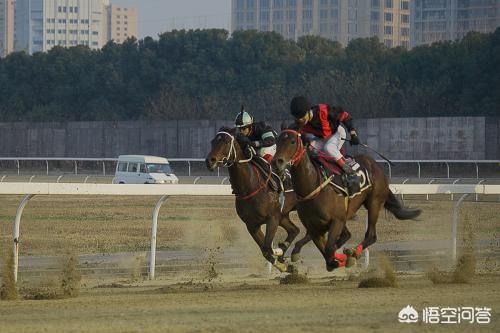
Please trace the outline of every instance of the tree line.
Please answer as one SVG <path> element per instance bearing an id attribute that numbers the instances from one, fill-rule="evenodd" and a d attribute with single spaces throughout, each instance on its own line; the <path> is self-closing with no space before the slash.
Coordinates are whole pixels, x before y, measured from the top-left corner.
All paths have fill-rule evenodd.
<path id="1" fill-rule="evenodd" d="M 242 105 L 259 119 L 284 119 L 288 117 L 289 100 L 296 94 L 307 95 L 312 102 L 322 102 L 342 106 L 358 118 L 398 117 L 471 116 L 498 116 L 500 109 L 500 29 L 488 34 L 470 33 L 460 41 L 438 43 L 409 50 L 385 47 L 377 38 L 355 39 L 345 48 L 336 42 L 313 36 L 302 37 L 297 41 L 287 40 L 272 32 L 238 31 L 230 35 L 227 31 L 218 29 L 181 31 L 174 31 L 161 34 L 158 39 L 147 37 L 141 40 L 129 39 L 121 45 L 110 42 L 99 51 L 82 46 L 68 48 L 56 47 L 45 53 L 37 53 L 31 56 L 24 53 L 14 53 L 0 60 L 0 121 L 85 121 L 203 119 L 233 119 Z"/>

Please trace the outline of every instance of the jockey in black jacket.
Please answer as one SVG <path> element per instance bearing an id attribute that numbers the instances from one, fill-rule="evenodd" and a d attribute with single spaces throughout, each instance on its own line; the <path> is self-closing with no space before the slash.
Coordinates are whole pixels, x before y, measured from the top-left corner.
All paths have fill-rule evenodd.
<path id="1" fill-rule="evenodd" d="M 270 162 L 276 152 L 276 134 L 272 127 L 263 122 L 254 122 L 252 116 L 242 108 L 241 112 L 237 116 L 235 120 L 235 125 L 238 130 L 237 138 L 246 154 L 248 155 L 248 149 L 253 148 L 259 156 L 263 158 L 268 162 Z"/>

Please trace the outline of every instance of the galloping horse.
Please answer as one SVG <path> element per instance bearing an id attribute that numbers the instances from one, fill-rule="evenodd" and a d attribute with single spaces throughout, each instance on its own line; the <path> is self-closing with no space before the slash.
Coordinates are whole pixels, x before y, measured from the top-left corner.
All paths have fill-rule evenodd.
<path id="1" fill-rule="evenodd" d="M 323 178 L 319 170 L 312 162 L 307 152 L 299 132 L 285 128 L 277 139 L 277 151 L 272 162 L 275 171 L 281 172 L 290 164 L 294 191 L 298 198 L 297 210 L 301 221 L 307 229 L 308 234 L 325 258 L 327 269 L 330 271 L 338 267 L 345 266 L 348 258 L 358 259 L 364 249 L 376 242 L 376 225 L 380 210 L 384 207 L 400 220 L 413 219 L 420 215 L 421 209 L 405 209 L 389 188 L 387 179 L 382 170 L 373 159 L 365 155 L 359 155 L 355 157 L 356 161 L 367 170 L 371 180 L 371 186 L 356 196 L 350 199 L 336 192 Z M 363 241 L 353 250 L 346 250 L 344 254 L 335 252 L 349 239 L 351 235 L 346 226 L 346 221 L 352 218 L 361 206 L 365 206 L 368 212 L 368 227 Z M 328 236 L 325 240 L 325 235 L 328 231 Z"/>
<path id="2" fill-rule="evenodd" d="M 231 185 L 236 196 L 235 203 L 237 214 L 246 225 L 248 231 L 260 248 L 264 257 L 278 269 L 282 272 L 287 271 L 287 265 L 283 263 L 285 253 L 300 231 L 298 227 L 291 222 L 289 214 L 296 206 L 297 200 L 294 192 L 286 192 L 283 208 L 280 202 L 278 191 L 270 189 L 268 184 L 272 176 L 271 172 L 263 177 L 251 159 L 246 159 L 240 146 L 235 137 L 234 129 L 222 128 L 211 142 L 212 147 L 205 160 L 207 168 L 212 171 L 220 165 L 228 167 Z M 273 249 L 272 244 L 279 225 L 287 231 L 287 239 L 278 245 L 280 249 Z M 266 231 L 265 236 L 261 229 L 262 224 L 266 224 Z M 276 255 L 280 260 L 276 260 Z"/>

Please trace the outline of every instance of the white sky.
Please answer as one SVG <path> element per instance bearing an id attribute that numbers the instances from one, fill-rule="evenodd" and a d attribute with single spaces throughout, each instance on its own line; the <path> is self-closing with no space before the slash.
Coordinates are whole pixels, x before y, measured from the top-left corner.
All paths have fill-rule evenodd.
<path id="1" fill-rule="evenodd" d="M 176 29 L 216 28 L 224 28 L 229 30 L 230 26 L 230 22 L 231 0 L 111 0 L 111 3 L 134 7 L 138 8 L 139 16 L 138 20 L 139 38 L 143 38 L 147 36 L 157 37 L 159 33 Z"/>

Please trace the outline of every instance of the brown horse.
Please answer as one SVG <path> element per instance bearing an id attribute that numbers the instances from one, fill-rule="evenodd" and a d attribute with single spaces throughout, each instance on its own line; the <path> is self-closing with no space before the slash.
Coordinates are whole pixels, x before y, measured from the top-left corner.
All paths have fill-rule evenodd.
<path id="1" fill-rule="evenodd" d="M 277 139 L 277 151 L 272 162 L 275 171 L 281 172 L 290 164 L 294 191 L 299 199 L 297 210 L 301 221 L 317 247 L 324 256 L 328 270 L 332 270 L 338 267 L 346 265 L 347 259 L 359 257 L 364 249 L 376 242 L 376 225 L 380 210 L 384 207 L 400 220 L 413 219 L 419 216 L 421 211 L 417 209 L 408 209 L 403 207 L 400 202 L 391 191 L 387 179 L 382 170 L 373 159 L 365 155 L 356 156 L 356 161 L 367 170 L 372 182 L 372 186 L 350 200 L 338 193 L 322 179 L 319 171 L 311 161 L 302 140 L 300 132 L 289 129 L 285 129 Z M 347 250 L 344 255 L 336 252 L 351 236 L 346 226 L 346 221 L 352 218 L 361 206 L 365 206 L 368 212 L 368 227 L 363 241 L 353 250 Z M 324 236 L 328 233 L 328 237 Z"/>
<path id="2" fill-rule="evenodd" d="M 290 245 L 300 232 L 299 228 L 290 221 L 289 214 L 295 208 L 297 201 L 294 191 L 285 193 L 284 204 L 281 208 L 278 191 L 271 189 L 268 184 L 271 174 L 262 177 L 252 159 L 246 159 L 240 146 L 235 137 L 234 129 L 222 128 L 211 142 L 211 149 L 205 160 L 207 168 L 212 171 L 220 165 L 228 167 L 230 182 L 236 197 L 235 202 L 237 214 L 246 225 L 248 231 L 260 248 L 264 257 L 278 269 L 282 272 L 287 271 L 287 266 L 284 262 L 284 255 Z M 287 231 L 287 239 L 278 245 L 280 249 L 273 249 L 272 244 L 279 225 Z M 265 236 L 261 229 L 262 224 L 266 224 L 266 231 Z"/>

